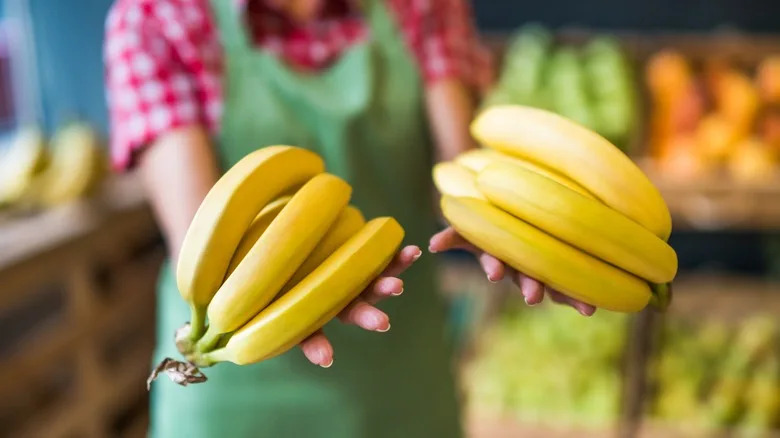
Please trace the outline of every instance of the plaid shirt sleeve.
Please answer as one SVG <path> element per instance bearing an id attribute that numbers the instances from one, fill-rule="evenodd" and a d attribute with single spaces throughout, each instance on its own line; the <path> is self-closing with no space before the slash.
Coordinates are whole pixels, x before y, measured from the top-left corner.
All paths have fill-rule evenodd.
<path id="1" fill-rule="evenodd" d="M 490 85 L 493 77 L 493 66 L 489 51 L 480 44 L 473 20 L 473 14 L 468 0 L 394 0 L 393 5 L 408 45 L 416 57 L 426 82 L 431 83 L 441 79 L 456 77 L 481 90 Z"/>
<path id="2" fill-rule="evenodd" d="M 221 57 L 216 32 L 205 0 L 118 0 L 108 14 L 106 25 L 106 40 L 104 48 L 105 74 L 111 131 L 111 154 L 114 167 L 121 170 L 132 166 L 137 153 L 160 135 L 175 128 L 199 123 L 213 132 L 217 127 L 221 102 L 220 78 L 221 74 Z"/>

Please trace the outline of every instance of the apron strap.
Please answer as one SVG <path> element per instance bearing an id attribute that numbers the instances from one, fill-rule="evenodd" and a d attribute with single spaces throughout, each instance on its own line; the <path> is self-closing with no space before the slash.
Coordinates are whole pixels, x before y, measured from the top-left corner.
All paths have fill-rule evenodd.
<path id="1" fill-rule="evenodd" d="M 217 24 L 222 45 L 227 49 L 231 50 L 248 51 L 253 50 L 253 45 L 244 20 L 244 13 L 243 8 L 239 6 L 235 0 L 210 0 L 211 10 Z"/>
<path id="2" fill-rule="evenodd" d="M 389 18 L 389 12 L 386 5 L 381 0 L 362 0 L 361 5 L 366 23 L 371 33 L 371 36 L 374 41 L 392 38 L 395 34 L 393 24 Z"/>

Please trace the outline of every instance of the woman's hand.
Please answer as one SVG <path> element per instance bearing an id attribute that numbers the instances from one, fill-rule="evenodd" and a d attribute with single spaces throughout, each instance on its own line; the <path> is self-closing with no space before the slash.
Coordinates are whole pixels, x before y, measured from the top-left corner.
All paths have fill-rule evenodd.
<path id="1" fill-rule="evenodd" d="M 337 317 L 343 322 L 356 325 L 366 330 L 380 332 L 387 332 L 390 328 L 390 323 L 388 315 L 374 306 L 380 301 L 388 297 L 401 295 L 403 291 L 403 281 L 397 277 L 413 264 L 423 253 L 418 246 L 406 246 L 398 252 L 395 258 L 380 276 L 356 299 L 345 308 Z M 299 345 L 307 359 L 314 364 L 327 368 L 332 365 L 334 352 L 331 344 L 322 330 L 318 330 Z"/>
<path id="2" fill-rule="evenodd" d="M 498 282 L 508 274 L 514 283 L 519 287 L 527 304 L 531 306 L 541 303 L 546 292 L 553 301 L 571 306 L 584 316 L 590 316 L 597 310 L 593 306 L 582 302 L 561 293 L 546 286 L 540 282 L 524 274 L 506 266 L 502 261 L 478 248 L 467 241 L 452 228 L 449 227 L 430 238 L 429 251 L 435 253 L 455 249 L 467 250 L 476 256 L 489 281 Z"/>

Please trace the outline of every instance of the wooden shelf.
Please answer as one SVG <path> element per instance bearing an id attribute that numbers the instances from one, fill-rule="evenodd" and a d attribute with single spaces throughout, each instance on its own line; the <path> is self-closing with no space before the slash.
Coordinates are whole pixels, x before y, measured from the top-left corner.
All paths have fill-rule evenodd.
<path id="1" fill-rule="evenodd" d="M 469 415 L 466 420 L 466 436 L 470 438 L 607 438 L 621 436 L 617 430 L 556 427 L 552 425 L 530 424 L 508 417 Z"/>
<path id="2" fill-rule="evenodd" d="M 698 320 L 710 318 L 722 321 L 741 321 L 745 316 L 760 314 L 776 315 L 780 318 L 780 282 L 749 276 L 742 276 L 715 274 L 693 274 L 680 277 L 674 281 L 674 291 L 673 302 L 665 318 L 694 318 Z"/>
<path id="3" fill-rule="evenodd" d="M 129 175 L 108 180 L 99 192 L 87 199 L 39 212 L 5 214 L 0 223 L 0 320 L 8 336 L 0 345 L 5 349 L 0 357 L 0 420 L 9 436 L 52 437 L 72 436 L 89 437 L 118 436 L 114 420 L 135 406 L 146 403 L 145 377 L 148 373 L 154 338 L 154 291 L 160 265 L 164 256 L 158 230 L 136 179 Z M 142 414 L 128 417 L 128 434 L 143 429 L 147 418 Z"/>
<path id="4" fill-rule="evenodd" d="M 116 216 L 135 210 L 145 209 L 145 200 L 139 181 L 131 174 L 108 179 L 102 189 L 91 198 L 80 200 L 57 207 L 41 211 L 25 213 L 17 212 L 0 212 L 0 270 L 33 257 L 41 253 L 88 234 Z"/>
<path id="5" fill-rule="evenodd" d="M 728 438 L 735 435 L 724 432 L 698 430 L 693 428 L 686 428 L 683 426 L 677 426 L 648 422 L 642 426 L 637 435 L 637 438 Z M 741 436 L 752 436 L 764 438 L 780 438 L 780 432 L 764 432 L 758 433 L 754 432 L 753 434 L 745 434 Z"/>
<path id="6" fill-rule="evenodd" d="M 675 229 L 712 230 L 730 229 L 735 230 L 780 230 L 780 173 L 765 181 L 753 183 L 735 181 L 727 175 L 718 174 L 691 180 L 683 180 L 665 176 L 653 168 L 648 159 L 637 159 L 640 166 L 659 189 L 671 212 Z"/>

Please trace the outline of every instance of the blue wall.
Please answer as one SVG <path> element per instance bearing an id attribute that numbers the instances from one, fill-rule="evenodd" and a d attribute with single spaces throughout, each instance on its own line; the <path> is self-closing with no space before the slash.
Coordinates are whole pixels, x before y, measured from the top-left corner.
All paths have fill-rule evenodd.
<path id="1" fill-rule="evenodd" d="M 30 4 L 36 48 L 45 128 L 50 130 L 73 117 L 79 117 L 91 122 L 106 133 L 107 121 L 104 93 L 102 57 L 102 47 L 105 17 L 112 0 L 30 0 Z"/>

